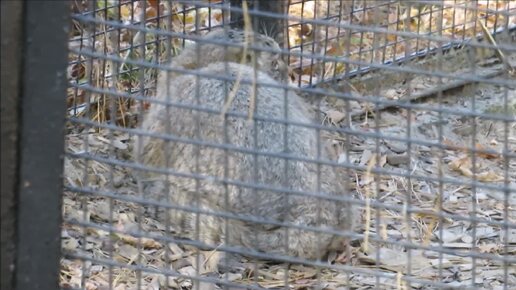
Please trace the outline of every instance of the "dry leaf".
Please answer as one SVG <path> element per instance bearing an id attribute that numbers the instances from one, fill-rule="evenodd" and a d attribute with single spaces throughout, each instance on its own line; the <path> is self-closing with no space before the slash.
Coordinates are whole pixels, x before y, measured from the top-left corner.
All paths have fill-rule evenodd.
<path id="1" fill-rule="evenodd" d="M 452 141 L 446 138 L 445 137 L 442 143 L 442 144 L 446 146 L 446 150 L 454 150 L 467 153 L 473 153 L 471 149 L 469 147 L 458 145 Z M 488 159 L 495 159 L 500 157 L 500 153 L 480 152 L 476 152 L 476 156 L 481 158 Z M 474 148 L 478 151 L 485 151 L 490 150 L 485 146 L 481 144 L 477 143 Z"/>
<path id="2" fill-rule="evenodd" d="M 136 259 L 139 254 L 139 250 L 131 245 L 125 244 L 121 246 L 120 246 L 118 250 L 117 249 L 117 254 L 126 259 L 130 261 Z"/>
<path id="3" fill-rule="evenodd" d="M 146 19 L 150 19 L 158 17 L 157 16 L 157 10 L 153 7 L 148 7 L 146 10 L 145 15 Z"/>
<path id="4" fill-rule="evenodd" d="M 331 123 L 335 125 L 344 119 L 346 115 L 345 113 L 335 110 L 328 110 L 330 111 L 326 112 L 326 116 L 327 116 Z"/>
<path id="5" fill-rule="evenodd" d="M 388 248 L 383 248 L 377 249 L 370 246 L 367 255 L 360 253 L 358 255 L 359 260 L 366 263 L 374 264 L 378 262 L 382 268 L 388 269 L 393 271 L 406 273 L 407 269 L 408 262 L 408 256 L 407 252 L 402 251 Z M 410 258 L 411 263 L 411 270 L 416 270 L 423 269 L 430 266 L 430 260 L 423 256 L 423 252 L 418 250 L 412 250 Z M 379 250 L 379 260 L 376 260 L 377 256 Z"/>
<path id="6" fill-rule="evenodd" d="M 504 177 L 492 171 L 488 171 L 480 173 L 479 172 L 476 176 L 476 178 L 478 181 L 487 182 L 499 182 L 504 180 Z"/>
<path id="7" fill-rule="evenodd" d="M 124 242 L 130 245 L 135 245 L 133 246 L 140 245 L 146 249 L 160 249 L 163 247 L 162 244 L 155 240 L 150 238 L 139 238 L 124 234 L 116 234 L 119 239 Z"/>
<path id="8" fill-rule="evenodd" d="M 495 253 L 499 251 L 499 250 L 504 247 L 502 245 L 494 244 L 480 244 L 479 246 L 478 244 L 478 249 L 479 249 L 481 253 Z"/>
<path id="9" fill-rule="evenodd" d="M 159 1 L 157 0 L 147 0 L 150 5 L 151 6 L 156 9 L 160 8 L 159 7 Z"/>
<path id="10" fill-rule="evenodd" d="M 478 172 L 475 176 L 471 170 L 472 166 L 471 159 L 468 156 L 464 157 L 458 158 L 452 161 L 449 165 L 451 169 L 460 173 L 465 176 L 470 178 L 474 178 L 479 181 L 486 182 L 494 182 L 503 181 L 504 179 L 502 176 L 492 171 L 488 171 Z M 477 167 L 477 171 L 481 171 L 478 169 Z"/>
<path id="11" fill-rule="evenodd" d="M 80 245 L 78 240 L 74 238 L 66 238 L 68 239 L 63 239 L 61 243 L 61 247 L 69 251 L 73 251 L 79 248 Z"/>
<path id="12" fill-rule="evenodd" d="M 132 6 L 128 4 L 125 5 L 122 5 L 120 8 L 120 16 L 121 20 L 125 21 L 129 21 L 131 18 L 132 12 L 130 7 Z"/>
<path id="13" fill-rule="evenodd" d="M 500 157 L 500 154 L 496 153 L 482 152 L 477 152 L 477 156 L 481 158 L 490 159 L 495 159 Z M 475 149 L 481 151 L 485 151 L 489 149 L 484 146 L 484 145 L 476 143 L 478 144 L 475 145 Z"/>

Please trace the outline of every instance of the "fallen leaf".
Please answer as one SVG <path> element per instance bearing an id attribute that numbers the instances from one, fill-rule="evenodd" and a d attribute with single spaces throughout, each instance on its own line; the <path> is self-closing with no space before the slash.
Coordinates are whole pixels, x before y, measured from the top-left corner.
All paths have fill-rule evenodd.
<path id="1" fill-rule="evenodd" d="M 492 171 L 486 171 L 488 172 L 479 173 L 476 175 L 476 179 L 480 181 L 487 182 L 496 182 L 503 181 L 504 179 L 504 177 Z"/>
<path id="2" fill-rule="evenodd" d="M 479 246 L 478 244 L 478 249 L 479 249 L 481 253 L 495 253 L 500 249 L 502 248 L 502 245 L 494 244 L 480 244 Z"/>
<path id="3" fill-rule="evenodd" d="M 130 245 L 135 245 L 133 246 L 140 245 L 144 248 L 147 249 L 160 249 L 163 247 L 162 244 L 155 240 L 150 238 L 139 238 L 124 234 L 116 234 L 119 239 L 124 242 Z"/>
<path id="4" fill-rule="evenodd" d="M 477 156 L 481 158 L 490 159 L 495 159 L 500 157 L 500 154 L 496 153 L 484 152 L 477 152 Z M 475 149 L 479 151 L 484 151 L 491 150 L 493 149 L 490 149 L 481 144 L 476 143 L 478 144 L 475 145 Z"/>
<path id="5" fill-rule="evenodd" d="M 156 9 L 158 9 L 159 5 L 159 1 L 157 0 L 147 0 L 152 7 Z"/>
<path id="6" fill-rule="evenodd" d="M 328 110 L 330 111 L 326 112 L 326 115 L 332 124 L 335 125 L 344 119 L 346 115 L 345 113 L 335 110 Z"/>
<path id="7" fill-rule="evenodd" d="M 479 181 L 486 182 L 495 182 L 502 181 L 505 179 L 501 175 L 489 170 L 481 172 L 478 168 L 475 176 L 471 169 L 472 165 L 471 160 L 468 156 L 464 157 L 458 158 L 452 161 L 449 165 L 451 169 L 460 173 L 465 176 L 470 178 L 474 178 Z"/>
<path id="8" fill-rule="evenodd" d="M 157 10 L 153 7 L 148 7 L 146 10 L 145 15 L 146 19 L 150 19 L 158 17 L 157 16 Z"/>
<path id="9" fill-rule="evenodd" d="M 409 258 L 407 252 L 402 251 L 388 248 L 383 248 L 377 249 L 369 246 L 369 250 L 367 254 L 359 253 L 358 258 L 363 262 L 373 264 L 379 263 L 381 267 L 392 271 L 401 272 L 405 273 L 407 271 L 408 259 Z M 423 269 L 431 265 L 430 260 L 423 256 L 423 251 L 413 250 L 410 253 L 410 260 L 411 270 Z"/>
<path id="10" fill-rule="evenodd" d="M 126 244 L 120 246 L 117 252 L 117 254 L 124 258 L 128 260 L 133 260 L 137 257 L 139 253 L 138 249 L 130 245 Z"/>

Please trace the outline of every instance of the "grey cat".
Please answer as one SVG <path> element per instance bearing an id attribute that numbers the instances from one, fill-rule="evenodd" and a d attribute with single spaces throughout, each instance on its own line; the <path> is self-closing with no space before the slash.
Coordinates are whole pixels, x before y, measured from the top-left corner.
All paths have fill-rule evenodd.
<path id="1" fill-rule="evenodd" d="M 241 246 L 268 253 L 281 254 L 311 259 L 321 258 L 330 250 L 344 251 L 346 239 L 334 234 L 323 232 L 331 229 L 335 231 L 352 230 L 355 210 L 348 202 L 330 200 L 296 193 L 316 193 L 327 196 L 344 196 L 343 178 L 333 167 L 305 160 L 329 160 L 327 150 L 315 129 L 302 126 L 298 124 L 313 124 L 307 106 L 299 96 L 280 87 L 286 80 L 287 66 L 281 59 L 279 46 L 273 39 L 265 35 L 253 34 L 251 38 L 255 46 L 265 47 L 277 52 L 247 50 L 246 64 L 241 64 L 243 49 L 234 47 L 225 50 L 223 46 L 209 44 L 189 47 L 173 59 L 170 67 L 194 69 L 199 73 L 236 78 L 240 75 L 242 81 L 237 87 L 234 80 L 227 81 L 187 74 L 162 73 L 157 84 L 157 99 L 175 104 L 168 107 L 153 102 L 140 127 L 149 132 L 180 138 L 180 141 L 140 136 L 135 150 L 136 160 L 147 166 L 173 170 L 179 174 L 165 176 L 145 172 L 144 179 L 160 182 L 169 181 L 169 194 L 171 205 L 220 214 L 198 213 L 174 209 L 170 211 L 170 221 L 179 236 L 199 241 L 214 247 L 221 245 Z M 219 30 L 206 34 L 206 38 L 224 39 L 242 44 L 246 38 L 241 30 Z M 220 117 L 223 107 L 232 91 L 235 97 L 225 118 Z M 255 97 L 255 122 L 249 122 L 247 118 L 253 93 Z M 188 105 L 203 108 L 202 112 L 192 109 Z M 251 83 L 244 82 L 257 82 L 256 92 Z M 250 61 L 254 56 L 256 70 Z M 285 125 L 285 121 L 297 123 Z M 194 142 L 182 142 L 187 139 Z"/>

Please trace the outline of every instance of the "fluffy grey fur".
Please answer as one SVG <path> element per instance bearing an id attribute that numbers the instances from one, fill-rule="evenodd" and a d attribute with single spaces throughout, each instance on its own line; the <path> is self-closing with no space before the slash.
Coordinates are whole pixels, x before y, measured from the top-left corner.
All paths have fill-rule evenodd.
<path id="1" fill-rule="evenodd" d="M 170 168 L 177 172 L 207 177 L 200 180 L 192 178 L 169 175 L 165 177 L 149 174 L 143 178 L 162 182 L 167 180 L 171 186 L 168 195 L 173 205 L 196 208 L 208 211 L 238 215 L 321 229 L 347 230 L 352 229 L 354 211 L 349 203 L 323 200 L 319 198 L 288 194 L 284 189 L 332 195 L 344 195 L 343 180 L 332 167 L 306 162 L 267 155 L 263 153 L 283 154 L 315 160 L 329 160 L 323 143 L 318 145 L 319 136 L 314 129 L 268 121 L 259 121 L 249 124 L 246 117 L 227 116 L 224 120 L 220 114 L 229 93 L 235 87 L 235 81 L 225 81 L 185 74 L 161 76 L 158 86 L 157 98 L 180 104 L 197 106 L 218 111 L 213 113 L 171 106 L 152 104 L 142 123 L 142 128 L 151 132 L 216 144 L 226 144 L 247 150 L 257 151 L 256 154 L 182 142 L 166 141 L 158 138 L 140 137 L 136 151 L 142 164 L 159 168 Z M 345 240 L 334 235 L 256 222 L 252 222 L 178 210 L 170 210 L 171 222 L 180 236 L 200 241 L 213 246 L 221 244 L 242 246 L 269 253 L 278 253 L 313 259 L 322 257 L 329 249 L 343 250 Z M 249 65 L 236 63 L 239 57 L 225 55 L 221 46 L 210 46 L 210 58 L 197 57 L 196 48 L 186 49 L 171 65 L 192 68 L 201 68 L 199 72 L 220 76 L 224 75 L 236 78 L 239 73 L 247 81 L 255 78 L 260 83 L 280 84 L 281 77 L 277 67 L 285 66 L 278 55 L 256 52 L 258 71 Z M 258 84 L 256 92 L 255 116 L 308 124 L 312 123 L 306 105 L 302 99 L 293 92 Z M 229 112 L 247 115 L 253 90 L 252 85 L 241 83 L 236 90 L 236 96 L 230 107 Z M 219 183 L 221 179 L 252 185 L 259 185 L 281 189 L 277 191 Z M 267 36 L 259 35 L 260 39 L 277 44 Z M 229 59 L 234 62 L 223 63 Z"/>

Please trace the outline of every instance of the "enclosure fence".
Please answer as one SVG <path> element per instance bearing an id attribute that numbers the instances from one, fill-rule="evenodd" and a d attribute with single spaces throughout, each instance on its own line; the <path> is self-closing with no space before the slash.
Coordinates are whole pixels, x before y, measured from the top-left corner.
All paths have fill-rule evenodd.
<path id="1" fill-rule="evenodd" d="M 68 289 L 515 289 L 516 281 L 516 1 L 346 1 L 340 0 L 168 1 L 78 0 L 67 3 L 68 38 L 49 43 L 51 28 L 26 28 L 26 38 L 41 29 L 47 50 L 68 44 L 67 65 L 60 73 L 67 78 L 66 98 L 50 90 L 43 90 L 55 108 L 37 99 L 37 85 L 56 76 L 39 63 L 35 70 L 43 75 L 31 90 L 28 77 L 22 81 L 30 97 L 22 103 L 21 166 L 29 176 L 37 176 L 24 155 L 62 170 L 62 193 L 50 179 L 37 185 L 52 198 L 34 197 L 35 188 L 20 193 L 19 228 L 30 222 L 43 235 L 59 235 L 59 288 Z M 38 202 L 59 210 L 63 222 L 38 220 Z M 60 145 L 64 141 L 64 168 L 57 157 L 51 162 L 36 148 Z M 17 251 L 37 246 L 30 229 L 24 229 Z M 64 135 L 37 119 L 62 118 L 65 113 Z M 32 125 L 49 130 L 49 140 L 29 133 Z M 17 261 L 16 281 L 24 280 L 19 272 L 30 264 L 26 255 L 26 264 Z M 30 4 L 29 15 L 39 8 L 49 16 L 52 9 Z M 33 149 L 27 142 L 38 139 Z M 31 70 L 27 60 L 22 68 Z M 44 109 L 50 112 L 27 113 Z"/>

